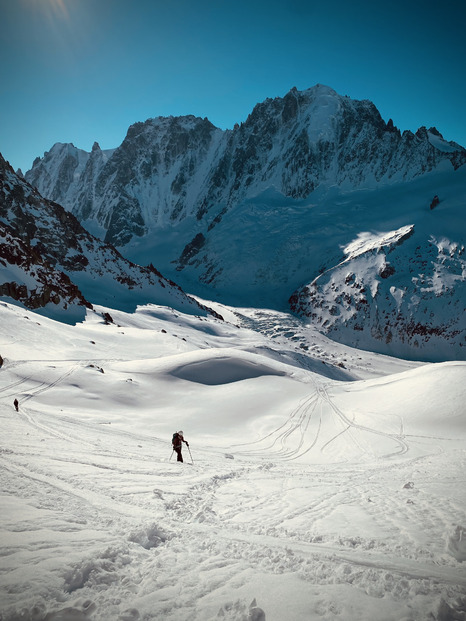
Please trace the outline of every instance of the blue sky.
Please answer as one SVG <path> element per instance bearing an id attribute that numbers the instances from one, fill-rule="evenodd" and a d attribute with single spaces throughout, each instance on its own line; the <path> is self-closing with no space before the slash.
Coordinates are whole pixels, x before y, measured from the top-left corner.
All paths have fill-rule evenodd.
<path id="1" fill-rule="evenodd" d="M 0 152 L 16 168 L 29 169 L 35 156 L 41 156 L 56 142 L 69 142 L 89 151 L 96 139 L 104 149 L 120 145 L 130 124 L 157 116 L 191 114 L 207 118 L 223 129 L 245 120 L 255 104 L 269 97 L 283 96 L 294 86 L 303 91 L 317 83 L 329 85 L 342 95 L 373 101 L 385 120 L 391 119 L 402 130 L 435 125 L 446 138 L 466 146 L 466 123 L 463 115 L 466 98 L 466 4 L 461 0 L 430 3 L 423 0 L 395 0 L 389 3 L 355 0 L 0 0 Z"/>

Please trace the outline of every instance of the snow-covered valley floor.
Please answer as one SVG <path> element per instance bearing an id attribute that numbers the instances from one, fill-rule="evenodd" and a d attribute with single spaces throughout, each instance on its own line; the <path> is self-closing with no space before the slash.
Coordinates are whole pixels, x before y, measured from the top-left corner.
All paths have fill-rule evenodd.
<path id="1" fill-rule="evenodd" d="M 331 342 L 287 315 L 266 311 L 219 309 L 228 321 L 192 317 L 150 305 L 130 315 L 108 309 L 115 323 L 107 325 L 100 314 L 89 312 L 86 322 L 71 327 L 0 301 L 0 417 L 0 620 L 87 620 L 241 621 L 388 620 L 466 619 L 466 363 L 419 364 L 354 350 Z M 185 464 L 177 463 L 171 453 L 171 435 L 182 428 L 190 445 L 183 450 Z"/>

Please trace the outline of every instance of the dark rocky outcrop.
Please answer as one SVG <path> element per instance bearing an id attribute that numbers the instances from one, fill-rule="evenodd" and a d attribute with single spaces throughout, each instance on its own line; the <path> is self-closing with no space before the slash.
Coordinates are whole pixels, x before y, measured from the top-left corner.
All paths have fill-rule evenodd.
<path id="1" fill-rule="evenodd" d="M 45 307 L 51 303 L 66 310 L 70 305 L 74 305 L 92 308 L 91 303 L 87 301 L 77 286 L 63 272 L 53 269 L 49 263 L 42 258 L 38 250 L 13 235 L 11 229 L 0 222 L 0 269 L 15 275 L 15 280 L 5 280 L 5 277 L 0 278 L 0 297 L 7 297 L 20 302 L 26 307 L 33 310 Z"/>

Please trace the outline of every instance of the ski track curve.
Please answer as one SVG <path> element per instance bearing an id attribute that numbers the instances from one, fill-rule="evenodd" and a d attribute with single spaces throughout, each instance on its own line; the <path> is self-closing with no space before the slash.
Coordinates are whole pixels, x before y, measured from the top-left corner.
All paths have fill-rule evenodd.
<path id="1" fill-rule="evenodd" d="M 358 436 L 359 432 L 377 436 L 392 443 L 397 448 L 379 457 L 390 458 L 406 454 L 409 450 L 409 445 L 402 432 L 398 434 L 387 433 L 370 427 L 358 424 L 348 418 L 342 410 L 338 408 L 329 395 L 327 385 L 322 382 L 313 381 L 314 390 L 309 397 L 303 399 L 280 426 L 260 438 L 249 443 L 230 447 L 243 456 L 257 456 L 261 454 L 273 454 L 274 458 L 290 461 L 298 460 L 312 451 L 318 450 L 323 453 L 332 449 L 332 445 L 344 434 L 349 435 L 351 443 L 356 447 L 359 456 L 373 458 L 374 454 L 367 441 L 361 442 Z M 340 429 L 327 439 L 322 440 L 322 435 L 323 428 L 331 418 L 341 422 Z"/>

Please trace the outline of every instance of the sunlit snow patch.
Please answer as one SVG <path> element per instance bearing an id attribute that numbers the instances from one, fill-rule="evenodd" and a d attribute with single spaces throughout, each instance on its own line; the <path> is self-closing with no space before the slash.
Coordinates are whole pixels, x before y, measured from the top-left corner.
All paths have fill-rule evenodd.
<path id="1" fill-rule="evenodd" d="M 379 249 L 384 246 L 392 246 L 400 243 L 412 235 L 414 231 L 414 225 L 407 225 L 393 231 L 377 234 L 366 232 L 362 232 L 358 234 L 357 238 L 345 247 L 344 250 L 345 255 L 349 258 L 354 258 L 370 251 Z"/>

